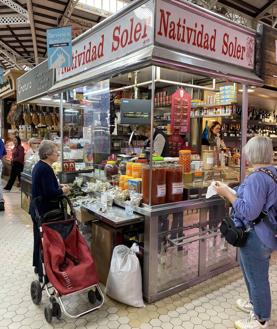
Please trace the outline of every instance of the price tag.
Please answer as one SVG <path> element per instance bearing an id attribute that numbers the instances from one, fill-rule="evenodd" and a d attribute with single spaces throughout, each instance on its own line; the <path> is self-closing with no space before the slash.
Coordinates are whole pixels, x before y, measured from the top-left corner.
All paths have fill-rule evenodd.
<path id="1" fill-rule="evenodd" d="M 177 183 L 173 183 L 172 186 L 172 194 L 174 195 L 183 194 L 183 183 L 179 183 L 181 182 Z"/>
<path id="2" fill-rule="evenodd" d="M 157 185 L 157 197 L 165 197 L 166 193 L 166 185 L 164 184 L 162 185 Z"/>

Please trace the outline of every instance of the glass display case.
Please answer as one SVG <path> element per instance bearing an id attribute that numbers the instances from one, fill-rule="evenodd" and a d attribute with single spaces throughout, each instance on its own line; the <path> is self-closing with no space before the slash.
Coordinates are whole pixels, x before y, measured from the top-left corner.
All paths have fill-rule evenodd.
<path id="1" fill-rule="evenodd" d="M 101 165 L 103 160 L 106 160 L 110 152 L 110 133 L 109 129 L 110 103 L 109 80 L 105 80 L 97 83 L 77 88 L 71 89 L 64 93 L 63 104 L 63 128 L 61 132 L 62 140 L 62 180 L 67 182 L 73 179 L 76 173 L 91 171 L 98 165 Z M 70 179 L 68 174 L 72 174 Z"/>

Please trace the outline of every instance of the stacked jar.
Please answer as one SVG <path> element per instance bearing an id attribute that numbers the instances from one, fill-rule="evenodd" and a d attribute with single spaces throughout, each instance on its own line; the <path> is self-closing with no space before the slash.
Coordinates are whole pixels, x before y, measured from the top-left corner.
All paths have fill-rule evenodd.
<path id="1" fill-rule="evenodd" d="M 116 161 L 114 161 L 110 160 L 112 161 L 107 161 L 107 163 L 104 168 L 105 175 L 108 180 L 111 180 L 113 176 L 118 174 L 118 166 L 116 165 Z"/>
<path id="2" fill-rule="evenodd" d="M 155 205 L 162 204 L 166 202 L 166 168 L 161 165 L 157 164 L 154 164 L 152 168 L 152 175 L 151 198 L 151 205 Z M 143 202 L 147 204 L 149 204 L 150 200 L 149 193 L 150 173 L 150 169 L 149 165 L 144 165 L 142 171 L 142 182 L 143 198 Z"/>
<path id="3" fill-rule="evenodd" d="M 183 171 L 182 166 L 178 165 L 172 165 L 166 169 L 166 201 L 169 202 L 175 202 L 182 201 L 183 199 Z"/>
<path id="4" fill-rule="evenodd" d="M 179 153 L 179 162 L 183 169 L 184 174 L 185 173 L 189 173 L 191 170 L 191 150 L 180 150 Z"/>

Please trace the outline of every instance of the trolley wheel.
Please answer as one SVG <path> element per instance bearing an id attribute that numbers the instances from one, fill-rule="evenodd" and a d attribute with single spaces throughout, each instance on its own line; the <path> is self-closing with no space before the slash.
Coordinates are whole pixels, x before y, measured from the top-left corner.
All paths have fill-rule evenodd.
<path id="1" fill-rule="evenodd" d="M 41 301 L 42 297 L 42 290 L 40 282 L 37 280 L 36 280 L 31 283 L 30 291 L 32 300 L 35 305 L 39 305 Z"/>
<path id="2" fill-rule="evenodd" d="M 44 313 L 46 321 L 50 324 L 51 324 L 53 315 L 53 311 L 51 303 L 50 305 L 47 305 L 44 310 Z"/>
<path id="3" fill-rule="evenodd" d="M 91 290 L 89 291 L 88 292 L 88 299 L 91 304 L 95 304 L 97 300 L 96 293 L 95 291 Z"/>
<path id="4" fill-rule="evenodd" d="M 98 288 L 97 287 L 95 293 L 96 299 L 100 302 L 102 302 L 102 298 L 103 298 L 101 294 L 100 293 Z"/>
<path id="5" fill-rule="evenodd" d="M 59 321 L 61 319 L 62 311 L 61 313 L 61 308 L 58 302 L 54 301 L 52 304 L 52 315 L 56 317 Z"/>

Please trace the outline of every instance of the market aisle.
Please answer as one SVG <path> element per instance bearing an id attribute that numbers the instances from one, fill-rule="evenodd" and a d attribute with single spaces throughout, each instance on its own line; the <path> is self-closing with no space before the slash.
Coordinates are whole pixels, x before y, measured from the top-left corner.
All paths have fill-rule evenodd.
<path id="1" fill-rule="evenodd" d="M 232 329 L 234 320 L 245 316 L 235 308 L 234 302 L 239 294 L 245 295 L 245 290 L 239 269 L 237 268 L 172 297 L 163 300 L 151 305 L 147 305 L 144 309 L 130 308 L 107 299 L 104 306 L 99 311 L 74 321 L 65 318 L 59 322 L 54 319 L 53 326 L 57 328 L 74 329 L 95 328 L 99 329 L 114 328 L 126 329 L 130 328 L 155 329 L 159 328 L 168 329 L 178 329 L 182 328 L 189 329 Z M 51 328 L 44 319 L 43 310 L 47 298 L 43 298 L 41 306 L 34 306 L 30 298 L 29 289 L 30 283 L 34 277 L 31 266 L 32 244 L 32 228 L 29 216 L 20 209 L 20 193 L 5 193 L 6 211 L 0 215 L 0 328 L 16 329 Z M 270 328 L 277 328 L 277 267 L 275 258 L 271 271 L 273 298 L 273 320 Z"/>

